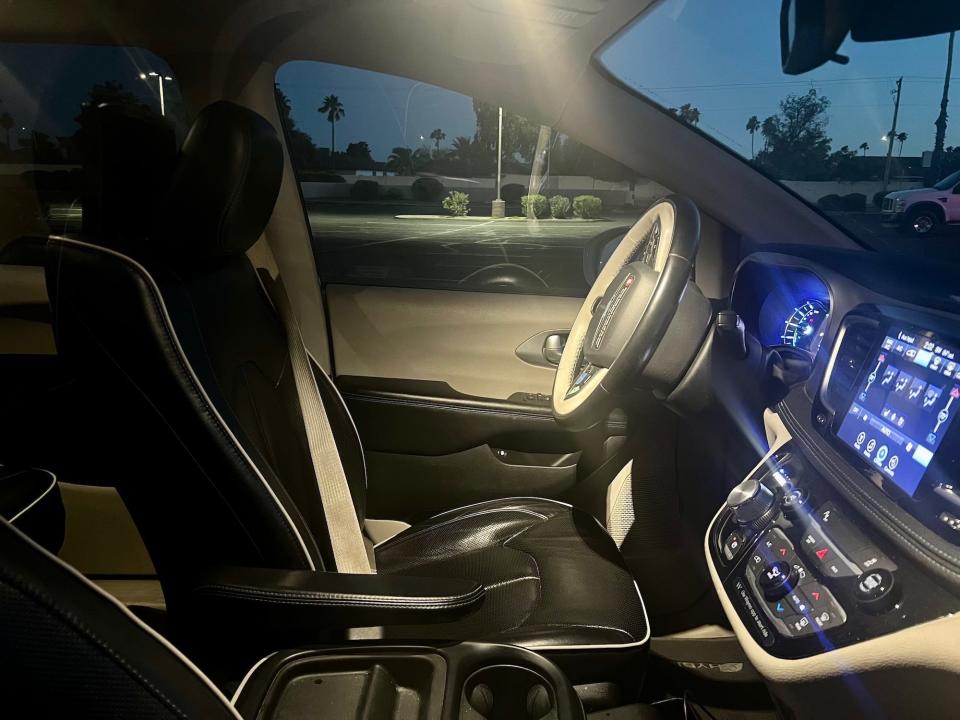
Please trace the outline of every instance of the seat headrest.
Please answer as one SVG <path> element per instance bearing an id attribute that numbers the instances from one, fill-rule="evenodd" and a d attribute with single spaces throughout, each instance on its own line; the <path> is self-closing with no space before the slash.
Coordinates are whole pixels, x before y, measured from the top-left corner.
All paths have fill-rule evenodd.
<path id="1" fill-rule="evenodd" d="M 82 204 L 82 234 L 92 242 L 111 248 L 127 248 L 146 235 L 155 218 L 157 206 L 169 186 L 177 156 L 177 140 L 173 126 L 164 118 L 144 107 L 128 103 L 108 102 L 86 109 L 82 115 L 80 138 L 84 180 Z"/>
<path id="2" fill-rule="evenodd" d="M 283 165 L 282 146 L 272 125 L 256 112 L 227 101 L 216 101 L 202 110 L 193 124 L 182 146 L 171 186 L 161 207 L 157 225 L 152 233 L 154 248 L 181 261 L 221 259 L 242 253 L 255 243 L 264 230 L 271 215 L 280 189 Z"/>

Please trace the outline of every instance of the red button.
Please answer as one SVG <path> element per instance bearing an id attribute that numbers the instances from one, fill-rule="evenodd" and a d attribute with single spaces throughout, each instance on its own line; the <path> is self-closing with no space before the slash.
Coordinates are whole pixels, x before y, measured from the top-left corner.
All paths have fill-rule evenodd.
<path id="1" fill-rule="evenodd" d="M 827 555 L 830 549 L 826 548 L 822 548 L 815 551 L 816 556 L 822 561 Z"/>

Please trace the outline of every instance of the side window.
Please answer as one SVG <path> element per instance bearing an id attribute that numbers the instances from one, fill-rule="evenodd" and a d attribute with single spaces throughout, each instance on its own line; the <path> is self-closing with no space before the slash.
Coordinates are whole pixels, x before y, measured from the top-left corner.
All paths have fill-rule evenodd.
<path id="1" fill-rule="evenodd" d="M 324 282 L 577 296 L 587 292 L 582 249 L 594 238 L 629 226 L 665 189 L 629 168 L 566 135 L 502 109 L 490 103 L 418 81 L 314 61 L 286 63 L 277 74 L 276 90 L 291 160 L 298 179 L 312 233 L 319 275 Z"/>
<path id="2" fill-rule="evenodd" d="M 0 254 L 11 241 L 28 235 L 69 234 L 81 229 L 83 174 L 82 164 L 85 130 L 90 108 L 105 102 L 134 104 L 167 116 L 182 137 L 186 127 L 186 112 L 176 80 L 166 62 L 146 50 L 123 47 L 0 43 Z"/>

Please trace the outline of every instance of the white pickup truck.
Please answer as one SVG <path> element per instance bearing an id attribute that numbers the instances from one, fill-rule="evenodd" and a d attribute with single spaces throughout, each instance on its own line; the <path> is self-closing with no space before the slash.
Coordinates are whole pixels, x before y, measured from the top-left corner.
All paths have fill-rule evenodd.
<path id="1" fill-rule="evenodd" d="M 916 236 L 926 236 L 938 227 L 945 224 L 960 224 L 960 170 L 949 175 L 931 187 L 898 191 L 887 194 L 884 198 L 881 209 L 885 222 L 894 223 L 905 233 Z"/>

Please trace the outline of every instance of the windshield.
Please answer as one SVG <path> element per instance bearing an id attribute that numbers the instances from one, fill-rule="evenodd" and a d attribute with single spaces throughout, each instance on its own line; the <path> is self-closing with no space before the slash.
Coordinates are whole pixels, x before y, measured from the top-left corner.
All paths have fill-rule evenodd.
<path id="1" fill-rule="evenodd" d="M 780 68 L 779 25 L 780 3 L 767 0 L 664 0 L 647 11 L 605 47 L 598 59 L 615 77 L 676 117 L 703 132 L 803 198 L 868 247 L 885 252 L 918 252 L 957 262 L 960 255 L 960 215 L 960 193 L 925 205 L 922 192 L 909 195 L 917 200 L 885 198 L 891 192 L 918 188 L 943 189 L 953 189 L 960 169 L 960 125 L 950 97 L 952 38 L 947 35 L 880 43 L 845 42 L 839 52 L 850 57 L 849 65 L 832 63 L 800 76 L 786 76 Z"/>
<path id="2" fill-rule="evenodd" d="M 960 170 L 958 170 L 934 185 L 934 188 L 938 190 L 951 190 L 960 180 Z"/>

